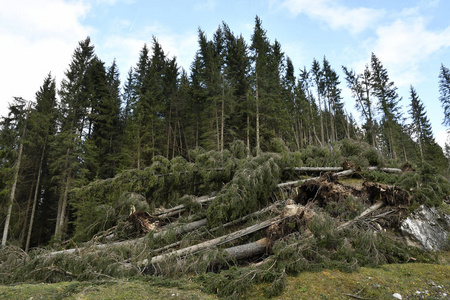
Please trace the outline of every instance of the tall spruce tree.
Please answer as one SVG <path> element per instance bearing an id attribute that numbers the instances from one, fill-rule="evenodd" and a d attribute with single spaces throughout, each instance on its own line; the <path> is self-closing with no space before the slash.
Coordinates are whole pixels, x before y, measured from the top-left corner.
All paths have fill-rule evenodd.
<path id="1" fill-rule="evenodd" d="M 89 37 L 80 42 L 74 53 L 68 69 L 65 73 L 65 77 L 61 83 L 61 88 L 59 92 L 61 103 L 59 122 L 60 131 L 51 145 L 51 148 L 53 160 L 51 166 L 54 180 L 59 183 L 58 189 L 59 197 L 56 220 L 55 233 L 55 240 L 59 241 L 67 229 L 68 215 L 68 200 L 69 190 L 77 184 L 77 182 L 85 177 L 85 166 L 83 165 L 85 153 L 82 142 L 89 134 L 89 120 L 92 110 L 91 96 L 92 88 L 88 73 L 94 59 L 94 48 Z"/>
<path id="2" fill-rule="evenodd" d="M 271 50 L 271 46 L 266 34 L 266 30 L 263 29 L 261 19 L 257 16 L 255 19 L 254 31 L 251 37 L 250 54 L 251 52 L 250 58 L 253 65 L 253 70 L 251 76 L 254 94 L 255 104 L 255 117 L 256 123 L 255 127 L 256 141 L 256 155 L 260 155 L 261 145 L 261 128 L 262 114 L 265 114 L 264 109 L 268 100 L 269 84 L 268 80 L 269 78 L 269 67 Z"/>
<path id="3" fill-rule="evenodd" d="M 444 108 L 444 117 L 443 124 L 447 126 L 450 126 L 450 70 L 447 68 L 442 64 L 441 65 L 439 76 L 439 90 L 440 94 L 439 99 L 443 108 Z"/>
<path id="4" fill-rule="evenodd" d="M 17 186 L 19 182 L 19 174 L 23 157 L 23 151 L 27 129 L 27 124 L 29 113 L 31 109 L 31 103 L 27 104 L 27 101 L 19 97 L 15 97 L 15 102 L 10 107 L 9 117 L 4 119 L 2 126 L 4 132 L 4 136 L 9 136 L 13 141 L 17 141 L 17 143 L 12 144 L 13 147 L 4 149 L 3 147 L 7 145 L 2 145 L 2 151 L 8 151 L 17 150 L 17 157 L 6 165 L 11 169 L 12 177 L 7 181 L 10 185 L 6 190 L 8 195 L 7 206 L 3 233 L 1 245 L 2 248 L 6 246 L 9 232 L 11 219 L 13 212 L 13 206 L 16 198 Z"/>
<path id="5" fill-rule="evenodd" d="M 324 121 L 322 107 L 322 97 L 324 85 L 323 84 L 324 79 L 323 78 L 323 73 L 319 62 L 315 59 L 314 58 L 311 69 L 311 74 L 315 88 L 316 88 L 316 94 L 319 105 L 318 104 L 318 109 L 320 120 L 320 139 L 321 145 L 324 145 L 325 139 L 324 125 Z"/>
<path id="6" fill-rule="evenodd" d="M 399 108 L 398 104 L 400 100 L 397 91 L 397 89 L 394 84 L 389 78 L 388 73 L 374 53 L 372 53 L 371 60 L 372 78 L 371 76 L 372 95 L 376 97 L 378 101 L 378 110 L 381 114 L 381 121 L 380 121 L 384 143 L 387 153 L 391 158 L 396 159 L 398 150 L 396 150 L 398 143 L 397 139 L 401 131 L 401 127 L 399 121 Z"/>
<path id="7" fill-rule="evenodd" d="M 27 205 L 27 218 L 30 206 L 29 221 L 25 218 L 23 229 L 23 233 L 27 230 L 25 246 L 25 251 L 28 252 L 32 239 L 33 229 L 36 219 L 42 221 L 35 224 L 39 226 L 40 232 L 49 230 L 48 222 L 41 222 L 46 218 L 43 207 L 50 206 L 55 204 L 53 195 L 48 166 L 49 162 L 49 144 L 53 139 L 57 129 L 56 124 L 57 113 L 56 108 L 56 85 L 55 81 L 49 73 L 39 90 L 36 93 L 36 104 L 35 109 L 31 112 L 29 120 L 31 137 L 34 142 L 30 144 L 30 148 L 28 156 L 38 166 L 34 168 L 37 174 L 33 175 L 32 191 L 29 198 L 34 200 Z M 36 237 L 34 243 L 41 238 Z M 38 211 L 40 214 L 35 218 Z"/>
<path id="8" fill-rule="evenodd" d="M 228 120 L 229 132 L 229 141 L 236 139 L 247 141 L 247 148 L 249 153 L 250 145 L 250 122 L 254 115 L 251 109 L 254 106 L 250 102 L 249 92 L 250 88 L 249 78 L 250 66 L 250 61 L 248 55 L 248 47 L 242 36 L 234 36 L 227 24 L 223 23 L 222 28 L 223 28 L 225 44 L 224 65 L 224 73 L 226 82 L 229 90 L 227 99 L 228 101 L 228 109 L 225 113 Z"/>
<path id="9" fill-rule="evenodd" d="M 412 121 L 412 128 L 415 134 L 415 135 L 419 149 L 421 161 L 430 163 L 441 169 L 446 166 L 444 154 L 440 146 L 436 142 L 434 138 L 431 125 L 422 102 L 417 94 L 416 90 L 411 85 L 410 90 L 410 100 L 411 100 L 409 113 Z"/>
<path id="10" fill-rule="evenodd" d="M 342 67 L 346 77 L 347 85 L 351 91 L 352 95 L 355 99 L 355 105 L 356 109 L 360 111 L 365 120 L 363 127 L 366 133 L 366 141 L 373 146 L 377 146 L 376 141 L 375 119 L 374 112 L 374 106 L 373 101 L 371 97 L 371 72 L 367 64 L 363 73 L 357 75 L 353 70 L 349 70 L 344 66 Z"/>

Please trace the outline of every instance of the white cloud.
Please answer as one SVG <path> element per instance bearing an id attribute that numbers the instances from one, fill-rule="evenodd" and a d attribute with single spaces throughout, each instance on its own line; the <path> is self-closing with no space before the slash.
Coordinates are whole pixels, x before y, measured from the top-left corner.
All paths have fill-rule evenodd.
<path id="1" fill-rule="evenodd" d="M 410 18 L 398 19 L 387 25 L 379 27 L 376 31 L 377 38 L 372 47 L 372 51 L 379 57 L 383 64 L 388 65 L 395 77 L 401 80 L 396 82 L 397 85 L 402 86 L 413 84 L 420 81 L 420 72 L 418 68 L 419 63 L 427 60 L 430 56 L 443 48 L 450 47 L 450 27 L 439 31 L 432 31 L 426 28 L 426 22 L 423 17 L 417 16 Z"/>
<path id="2" fill-rule="evenodd" d="M 169 28 L 165 27 L 158 23 L 144 27 L 139 30 L 137 28 L 130 33 L 124 35 L 118 34 L 104 38 L 104 42 L 98 43 L 94 40 L 95 48 L 97 54 L 108 66 L 115 57 L 120 73 L 123 84 L 131 67 L 135 67 L 138 61 L 139 55 L 144 45 L 147 44 L 151 57 L 152 40 L 151 36 L 155 36 L 162 48 L 166 56 L 171 58 L 176 57 L 177 64 L 189 72 L 190 65 L 197 49 L 197 31 L 187 32 L 183 34 L 173 33 Z M 120 19 L 119 23 L 128 28 L 131 23 Z"/>
<path id="3" fill-rule="evenodd" d="M 2 43 L 0 50 L 0 63 L 2 67 L 0 73 L 0 81 L 2 85 L 0 92 L 0 115 L 7 115 L 7 103 L 11 101 L 14 96 L 22 97 L 28 100 L 34 100 L 35 93 L 42 84 L 45 77 L 50 71 L 57 81 L 62 79 L 64 71 L 70 61 L 73 51 L 77 45 L 78 41 L 83 39 L 89 34 L 90 29 L 81 25 L 80 19 L 84 17 L 89 10 L 89 6 L 80 1 L 67 3 L 61 0 L 47 0 L 41 1 L 25 0 L 3 2 L 0 12 L 0 39 Z"/>
<path id="4" fill-rule="evenodd" d="M 445 144 L 446 142 L 450 142 L 450 140 L 447 140 L 449 136 L 449 132 L 446 130 L 442 130 L 437 133 L 435 137 L 437 143 L 444 149 L 445 149 Z"/>
<path id="5" fill-rule="evenodd" d="M 282 5 L 290 10 L 291 13 L 296 16 L 303 13 L 314 19 L 317 19 L 327 24 L 334 29 L 345 29 L 354 34 L 359 33 L 376 24 L 376 21 L 383 16 L 384 12 L 379 10 L 361 7 L 353 8 L 349 8 L 339 4 L 335 1 L 331 0 L 286 0 Z"/>

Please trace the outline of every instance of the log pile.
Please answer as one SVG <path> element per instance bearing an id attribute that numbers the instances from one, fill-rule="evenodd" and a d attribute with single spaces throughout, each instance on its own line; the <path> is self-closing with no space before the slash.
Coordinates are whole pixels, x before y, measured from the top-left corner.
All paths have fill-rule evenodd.
<path id="1" fill-rule="evenodd" d="M 272 204 L 248 215 L 213 228 L 207 229 L 208 225 L 206 219 L 202 219 L 189 223 L 161 226 L 166 218 L 175 219 L 186 211 L 185 205 L 180 205 L 170 208 L 161 210 L 151 215 L 146 212 L 140 211 L 132 212 L 128 218 L 128 226 L 134 228 L 134 232 L 140 235 L 152 233 L 152 238 L 163 239 L 170 232 L 179 237 L 179 241 L 168 243 L 150 250 L 149 255 L 138 262 L 136 267 L 143 272 L 158 270 L 160 266 L 169 261 L 180 261 L 209 249 L 220 249 L 229 260 L 240 261 L 271 254 L 271 249 L 275 242 L 297 232 L 304 232 L 316 214 L 315 208 L 324 208 L 328 202 L 340 203 L 350 196 L 356 197 L 367 208 L 361 214 L 352 220 L 341 220 L 338 230 L 344 229 L 355 223 L 367 218 L 376 212 L 380 218 L 393 211 L 380 211 L 383 207 L 397 205 L 408 205 L 411 201 L 411 197 L 407 192 L 396 187 L 368 182 L 364 182 L 362 191 L 339 183 L 339 179 L 356 173 L 353 169 L 345 170 L 341 167 L 332 169 L 328 168 L 296 168 L 295 171 L 310 172 L 323 172 L 321 176 L 278 184 L 278 190 L 295 190 L 296 197 L 292 200 L 283 199 L 283 201 Z M 112 247 L 146 244 L 143 237 L 137 239 L 96 245 L 94 249 L 99 250 Z M 186 233 L 199 232 L 197 243 L 182 247 L 181 239 Z M 201 205 L 208 205 L 215 197 L 214 193 L 193 199 Z M 79 254 L 83 252 L 84 248 L 79 248 L 53 252 L 48 255 L 64 253 Z M 398 172 L 391 169 L 379 169 L 388 172 Z M 208 240 L 207 235 L 213 237 Z"/>

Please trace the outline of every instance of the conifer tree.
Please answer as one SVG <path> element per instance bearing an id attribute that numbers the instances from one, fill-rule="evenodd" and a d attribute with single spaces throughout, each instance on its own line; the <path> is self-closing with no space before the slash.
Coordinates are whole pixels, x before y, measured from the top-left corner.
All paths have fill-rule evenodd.
<path id="1" fill-rule="evenodd" d="M 93 92 L 91 96 L 93 106 L 91 119 L 92 123 L 89 130 L 89 140 L 93 143 L 94 149 L 93 157 L 88 160 L 91 162 L 91 178 L 109 178 L 115 175 L 117 164 L 121 134 L 120 108 L 121 104 L 120 95 L 120 85 L 119 74 L 115 60 L 106 72 L 103 62 L 95 58 L 90 69 L 90 80 L 93 87 Z"/>
<path id="2" fill-rule="evenodd" d="M 447 126 L 450 126 L 450 70 L 447 68 L 442 64 L 441 63 L 441 67 L 439 75 L 439 90 L 440 94 L 439 99 L 443 108 L 444 108 L 444 117 L 443 124 Z"/>
<path id="3" fill-rule="evenodd" d="M 222 28 L 223 28 L 225 45 L 224 62 L 224 74 L 226 83 L 229 90 L 225 94 L 228 101 L 227 107 L 230 109 L 224 113 L 228 120 L 229 132 L 229 137 L 230 141 L 237 139 L 247 141 L 248 153 L 250 148 L 250 120 L 253 119 L 252 104 L 249 95 L 250 85 L 249 81 L 250 63 L 248 55 L 248 47 L 242 36 L 234 36 L 227 24 L 223 23 Z"/>
<path id="4" fill-rule="evenodd" d="M 387 151 L 391 158 L 396 159 L 397 157 L 396 144 L 396 139 L 401 130 L 401 127 L 399 123 L 399 109 L 398 104 L 400 100 L 397 93 L 397 89 L 392 81 L 390 81 L 387 71 L 383 66 L 378 58 L 372 52 L 371 61 L 372 76 L 371 78 L 372 94 L 378 99 L 378 109 L 381 114 L 381 122 L 382 132 Z"/>
<path id="5" fill-rule="evenodd" d="M 315 59 L 314 58 L 311 69 L 311 73 L 314 85 L 315 85 L 317 98 L 319 105 L 318 104 L 318 109 L 320 120 L 320 139 L 321 145 L 324 145 L 325 139 L 324 126 L 324 122 L 322 108 L 322 99 L 321 95 L 323 94 L 323 73 L 319 62 Z"/>
<path id="6" fill-rule="evenodd" d="M 27 122 L 30 110 L 31 110 L 31 103 L 29 104 L 27 109 L 25 111 L 26 101 L 23 99 L 16 96 L 14 104 L 10 106 L 10 118 L 4 119 L 3 130 L 9 130 L 8 127 L 12 125 L 16 132 L 16 137 L 20 137 L 18 144 L 17 157 L 11 167 L 13 175 L 12 173 L 11 187 L 6 190 L 9 191 L 8 199 L 7 212 L 6 214 L 1 246 L 2 248 L 6 246 L 7 238 L 8 236 L 13 207 L 15 200 L 21 165 L 23 154 L 23 149 L 25 141 L 25 137 L 27 130 Z"/>
<path id="7" fill-rule="evenodd" d="M 269 64 L 271 50 L 271 46 L 267 37 L 266 32 L 262 27 L 262 22 L 258 15 L 255 19 L 255 25 L 251 40 L 250 50 L 251 54 L 250 58 L 253 65 L 253 71 L 251 75 L 254 93 L 255 103 L 255 117 L 256 123 L 255 127 L 256 135 L 256 154 L 259 155 L 261 147 L 261 116 L 264 111 L 263 109 L 268 97 L 268 90 Z"/>
<path id="8" fill-rule="evenodd" d="M 311 145 L 316 144 L 316 142 L 321 143 L 321 141 L 317 135 L 316 127 L 321 125 L 316 123 L 318 119 L 320 123 L 318 109 L 313 95 L 312 88 L 312 80 L 310 72 L 307 71 L 305 66 L 300 72 L 297 93 L 300 97 L 298 98 L 304 113 L 307 109 L 307 113 L 306 125 L 308 129 L 308 144 Z M 303 98 L 305 101 L 303 102 Z"/>
<path id="9" fill-rule="evenodd" d="M 351 91 L 353 96 L 355 99 L 355 105 L 356 109 L 360 111 L 365 120 L 363 127 L 366 131 L 366 138 L 367 142 L 373 146 L 377 146 L 376 141 L 375 121 L 374 112 L 374 106 L 373 101 L 371 98 L 371 92 L 372 94 L 370 79 L 371 81 L 371 72 L 368 65 L 366 65 L 363 73 L 358 75 L 352 70 L 348 70 L 344 65 L 343 70 L 346 77 L 347 85 Z"/>
<path id="10" fill-rule="evenodd" d="M 25 246 L 25 252 L 27 252 L 30 246 L 33 229 L 38 204 L 42 207 L 44 205 L 51 205 L 51 186 L 49 180 L 48 159 L 48 144 L 53 138 L 56 132 L 56 119 L 57 115 L 56 108 L 56 87 L 55 80 L 50 74 L 44 79 L 44 83 L 36 94 L 36 105 L 35 110 L 30 113 L 30 129 L 34 143 L 30 145 L 31 150 L 29 156 L 36 161 L 38 165 L 37 169 L 37 175 L 33 176 L 35 178 L 33 195 L 33 201 L 31 206 L 31 210 L 29 218 L 29 224 L 27 227 L 27 222 L 28 218 L 25 219 L 23 230 L 28 229 Z M 41 227 L 48 225 L 40 223 Z M 37 202 L 40 198 L 40 203 Z M 30 197 L 31 200 L 31 192 Z"/>
<path id="11" fill-rule="evenodd" d="M 422 162 L 426 161 L 441 168 L 445 161 L 444 155 L 442 149 L 436 142 L 434 138 L 431 125 L 422 102 L 417 94 L 416 90 L 411 86 L 410 89 L 410 100 L 411 100 L 409 112 L 412 120 L 412 128 L 415 134 L 419 148 L 420 156 Z"/>
<path id="12" fill-rule="evenodd" d="M 69 68 L 65 73 L 65 77 L 61 83 L 61 88 L 59 92 L 61 103 L 59 122 L 60 131 L 51 145 L 51 148 L 53 160 L 51 165 L 54 180 L 59 182 L 58 193 L 59 191 L 59 198 L 55 230 L 55 237 L 58 242 L 65 232 L 67 222 L 68 198 L 69 190 L 76 185 L 79 180 L 84 178 L 86 173 L 83 163 L 84 151 L 82 147 L 82 140 L 90 134 L 89 129 L 89 117 L 92 111 L 91 100 L 92 86 L 90 85 L 88 73 L 94 59 L 94 48 L 89 37 L 79 43 L 78 47 L 75 50 Z"/>
<path id="13" fill-rule="evenodd" d="M 329 139 L 332 143 L 338 139 L 338 136 L 343 136 L 342 129 L 345 125 L 344 126 L 345 121 L 343 113 L 343 104 L 341 101 L 341 90 L 339 87 L 340 82 L 339 77 L 336 72 L 332 69 L 328 61 L 324 56 L 323 63 L 323 67 L 322 71 L 323 75 L 323 86 L 324 98 L 328 104 L 329 126 L 330 130 Z M 338 123 L 339 127 L 335 124 Z M 338 134 L 338 128 L 340 129 Z"/>

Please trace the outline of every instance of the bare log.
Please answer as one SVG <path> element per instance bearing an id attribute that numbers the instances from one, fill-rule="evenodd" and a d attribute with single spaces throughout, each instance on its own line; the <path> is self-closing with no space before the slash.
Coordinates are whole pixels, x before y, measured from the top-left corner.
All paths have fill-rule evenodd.
<path id="1" fill-rule="evenodd" d="M 224 224 L 220 226 L 215 227 L 209 230 L 212 231 L 216 231 L 221 228 L 226 228 L 243 222 L 246 221 L 251 218 L 254 217 L 261 215 L 269 211 L 276 209 L 277 203 L 275 203 L 262 209 L 258 211 L 252 213 L 243 217 Z"/>
<path id="2" fill-rule="evenodd" d="M 376 166 L 373 166 L 368 168 L 369 171 L 374 171 L 376 170 L 388 173 L 402 173 L 402 170 L 397 168 L 380 168 Z"/>
<path id="3" fill-rule="evenodd" d="M 262 222 L 220 237 L 207 241 L 185 248 L 181 249 L 157 256 L 154 257 L 153 256 L 149 263 L 146 259 L 141 263 L 144 265 L 155 265 L 162 262 L 168 258 L 173 257 L 180 257 L 190 255 L 212 247 L 218 246 L 258 231 L 268 227 L 274 224 L 279 223 L 285 219 L 297 214 L 300 206 L 294 205 L 287 205 L 283 211 L 280 215 Z"/>
<path id="4" fill-rule="evenodd" d="M 282 188 L 294 186 L 298 186 L 303 183 L 308 181 L 317 180 L 321 178 L 319 177 L 311 177 L 313 178 L 309 178 L 301 180 L 294 181 L 278 184 L 278 188 Z M 334 176 L 339 177 L 344 177 L 352 174 L 356 171 L 352 170 L 344 170 L 346 171 L 339 172 L 334 174 Z"/>
<path id="5" fill-rule="evenodd" d="M 289 170 L 305 172 L 336 172 L 343 171 L 343 167 L 295 167 L 293 168 L 289 168 L 285 170 Z"/>
<path id="6" fill-rule="evenodd" d="M 194 222 L 184 224 L 174 228 L 173 229 L 176 235 L 180 235 L 197 229 L 201 227 L 206 226 L 207 222 L 205 218 Z M 140 238 L 136 239 L 117 242 L 102 244 L 94 245 L 93 248 L 97 250 L 104 249 L 110 247 L 125 246 L 130 245 L 134 245 L 144 240 L 144 236 Z M 60 254 L 72 254 L 76 252 L 79 253 L 87 248 L 73 248 L 71 249 L 61 250 L 45 254 L 44 256 L 52 256 Z M 155 233 L 153 237 L 164 237 L 168 232 L 171 228 L 167 228 L 163 230 Z"/>
<path id="7" fill-rule="evenodd" d="M 265 253 L 269 246 L 269 241 L 266 237 L 255 242 L 250 243 L 236 246 L 224 249 L 224 250 L 228 255 L 231 258 L 238 260 L 246 259 L 252 257 L 263 254 Z"/>
<path id="8" fill-rule="evenodd" d="M 188 255 L 193 254 L 206 249 L 226 243 L 268 227 L 276 223 L 280 222 L 283 218 L 279 216 L 273 218 L 254 225 L 234 232 L 230 234 L 217 238 L 201 243 L 185 248 L 181 249 L 165 254 L 153 257 L 152 258 L 149 263 L 150 265 L 154 265 L 162 262 L 168 258 L 173 257 L 179 257 Z M 145 260 L 143 263 L 144 264 L 148 263 Z"/>

